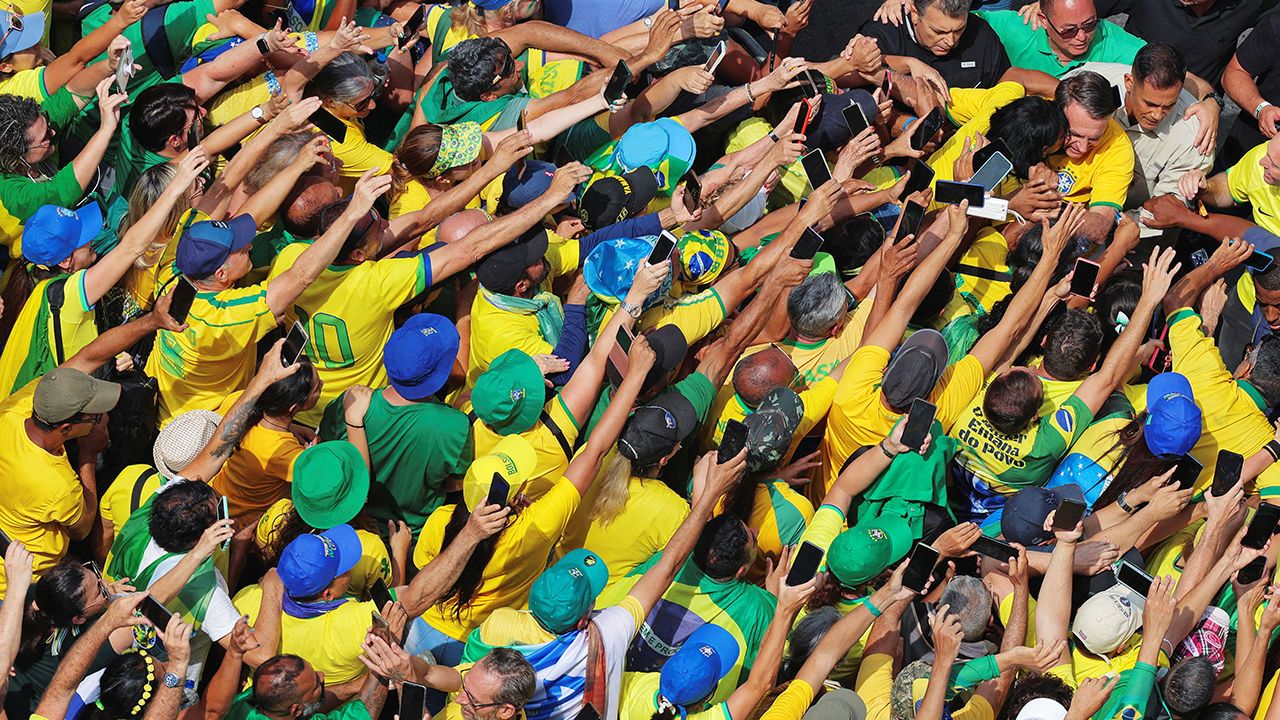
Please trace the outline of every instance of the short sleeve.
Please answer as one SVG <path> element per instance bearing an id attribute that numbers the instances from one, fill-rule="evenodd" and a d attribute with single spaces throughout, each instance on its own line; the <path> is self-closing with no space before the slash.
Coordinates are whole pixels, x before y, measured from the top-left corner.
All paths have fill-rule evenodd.
<path id="1" fill-rule="evenodd" d="M 946 432 L 950 432 L 953 425 L 972 402 L 980 390 L 984 380 L 983 367 L 976 357 L 968 355 L 948 369 L 942 380 L 942 390 L 937 399 L 937 417 Z"/>
<path id="2" fill-rule="evenodd" d="M 763 714 L 760 720 L 801 720 L 814 699 L 815 689 L 809 683 L 795 678 L 787 687 L 774 701 Z"/>
<path id="3" fill-rule="evenodd" d="M 716 391 L 709 378 L 701 372 L 694 372 L 676 384 L 675 389 L 691 403 L 695 410 L 699 424 L 705 421 L 715 397 Z"/>
<path id="4" fill-rule="evenodd" d="M 581 496 L 577 488 L 568 479 L 560 478 L 546 494 L 536 500 L 524 511 L 523 516 L 527 521 L 530 528 L 544 537 L 553 540 L 558 539 L 564 532 L 569 520 L 581 502 Z"/>
<path id="5" fill-rule="evenodd" d="M 446 505 L 438 508 L 428 517 L 416 542 L 413 555 L 413 563 L 419 570 L 424 567 L 441 552 L 445 529 L 457 505 Z"/>
<path id="6" fill-rule="evenodd" d="M 1108 133 L 1111 137 L 1105 151 L 1097 159 L 1089 202 L 1090 207 L 1105 206 L 1119 210 L 1123 208 L 1133 179 L 1135 158 L 1132 145 L 1125 133 L 1115 121 L 1111 120 L 1108 124 Z"/>
<path id="7" fill-rule="evenodd" d="M 1266 151 L 1268 144 L 1264 143 L 1247 152 L 1237 163 L 1226 171 L 1229 190 L 1232 197 L 1237 203 L 1249 202 L 1251 191 L 1262 186 L 1259 161 Z"/>
<path id="8" fill-rule="evenodd" d="M 803 404 L 803 413 L 800 425 L 796 429 L 794 436 L 799 437 L 806 435 L 826 417 L 831 407 L 838 385 L 837 381 L 828 376 L 808 388 L 800 394 Z"/>
<path id="9" fill-rule="evenodd" d="M 9 214 L 24 221 L 32 216 L 43 205 L 54 205 L 62 207 L 73 207 L 84 195 L 74 172 L 74 166 L 69 163 L 48 180 L 36 181 L 11 175 L 0 179 L 0 202 Z"/>
<path id="10" fill-rule="evenodd" d="M 824 504 L 815 511 L 800 539 L 818 546 L 825 550 L 844 529 L 846 521 L 844 513 L 833 505 Z"/>
<path id="11" fill-rule="evenodd" d="M 864 345 L 856 350 L 850 357 L 849 363 L 840 382 L 835 401 L 837 403 L 852 394 L 859 394 L 872 391 L 880 382 L 891 355 L 889 351 L 881 347 L 872 345 Z"/>
<path id="12" fill-rule="evenodd" d="M 705 337 L 725 321 L 727 314 L 726 309 L 717 290 L 713 287 L 697 294 L 683 297 L 655 323 L 654 328 L 669 325 L 675 325 L 680 328 L 690 347 Z"/>
<path id="13" fill-rule="evenodd" d="M 1170 315 L 1167 322 L 1169 347 L 1172 358 L 1172 370 L 1187 377 L 1198 396 L 1209 387 L 1232 383 L 1231 374 L 1226 368 L 1213 340 L 1203 333 L 1199 316 L 1189 308 L 1183 308 Z"/>
<path id="14" fill-rule="evenodd" d="M 1235 57 L 1242 68 L 1252 76 L 1257 77 L 1275 69 L 1277 55 L 1271 43 L 1280 35 L 1280 13 L 1272 12 L 1261 18 L 1251 33 L 1236 49 Z"/>
<path id="15" fill-rule="evenodd" d="M 188 2 L 172 3 L 166 7 L 164 18 L 166 39 L 175 58 L 181 58 L 188 53 L 196 31 L 206 22 L 206 18 L 217 13 L 214 0 L 192 0 Z"/>
<path id="16" fill-rule="evenodd" d="M 343 177 L 358 178 L 372 168 L 380 168 L 383 173 L 390 172 L 394 158 L 391 154 L 371 143 L 365 137 L 363 131 L 349 124 L 345 142 L 332 144 L 334 155 L 343 162 L 339 172 Z"/>
<path id="17" fill-rule="evenodd" d="M 424 252 L 405 258 L 394 257 L 375 261 L 375 277 L 379 290 L 377 295 L 389 310 L 394 310 L 424 291 L 429 285 L 427 256 Z"/>

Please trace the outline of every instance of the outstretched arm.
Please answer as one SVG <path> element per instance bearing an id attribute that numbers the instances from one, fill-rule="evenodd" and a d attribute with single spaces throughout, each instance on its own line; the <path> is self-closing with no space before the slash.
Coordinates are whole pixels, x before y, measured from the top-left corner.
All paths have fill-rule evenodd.
<path id="1" fill-rule="evenodd" d="M 450 544 L 423 567 L 410 584 L 396 589 L 396 598 L 411 617 L 419 616 L 440 599 L 455 582 L 478 544 L 504 528 L 510 512 L 510 507 L 493 505 L 481 505 L 474 510 L 464 527 Z"/>

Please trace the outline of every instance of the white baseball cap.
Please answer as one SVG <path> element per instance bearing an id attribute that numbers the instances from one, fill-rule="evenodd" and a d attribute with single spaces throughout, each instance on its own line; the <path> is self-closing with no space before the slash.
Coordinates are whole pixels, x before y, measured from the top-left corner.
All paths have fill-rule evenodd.
<path id="1" fill-rule="evenodd" d="M 1142 612 L 1146 601 L 1123 585 L 1117 584 L 1089 598 L 1078 609 L 1071 631 L 1088 651 L 1096 655 L 1105 655 L 1113 651 L 1129 640 L 1142 625 Z"/>

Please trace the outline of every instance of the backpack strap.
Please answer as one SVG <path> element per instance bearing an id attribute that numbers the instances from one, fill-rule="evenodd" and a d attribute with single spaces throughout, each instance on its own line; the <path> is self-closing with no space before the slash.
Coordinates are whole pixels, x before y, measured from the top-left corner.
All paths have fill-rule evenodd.
<path id="1" fill-rule="evenodd" d="M 167 6 L 159 6 L 147 11 L 141 21 L 141 32 L 146 53 L 155 68 L 164 78 L 174 77 L 179 69 L 169 45 L 165 29 L 165 15 Z"/>
<path id="2" fill-rule="evenodd" d="M 543 423 L 552 434 L 558 442 L 567 460 L 572 459 L 573 455 L 574 447 L 568 440 L 564 433 L 545 410 L 539 415 L 539 421 Z"/>
<path id="3" fill-rule="evenodd" d="M 66 359 L 60 317 L 60 312 L 65 303 L 65 285 L 68 277 L 61 277 L 50 281 L 46 287 L 46 296 L 48 303 L 55 344 L 54 348 L 56 365 L 61 365 Z"/>
<path id="4" fill-rule="evenodd" d="M 135 482 L 131 495 L 130 508 L 131 512 L 135 511 L 142 505 L 142 494 L 146 485 L 150 479 L 158 474 L 157 469 L 151 468 L 145 472 L 141 473 Z"/>

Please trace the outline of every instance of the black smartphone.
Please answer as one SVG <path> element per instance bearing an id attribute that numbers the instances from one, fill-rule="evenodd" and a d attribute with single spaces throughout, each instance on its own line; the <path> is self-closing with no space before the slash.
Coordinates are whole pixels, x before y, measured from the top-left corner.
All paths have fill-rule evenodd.
<path id="1" fill-rule="evenodd" d="M 984 536 L 980 536 L 969 549 L 973 551 L 1001 562 L 1006 563 L 1017 557 L 1018 553 L 1017 549 L 1002 541 Z"/>
<path id="2" fill-rule="evenodd" d="M 1183 455 L 1177 462 L 1176 468 L 1170 480 L 1177 485 L 1182 491 L 1193 487 L 1203 469 L 1203 464 L 1190 455 Z"/>
<path id="3" fill-rule="evenodd" d="M 284 366 L 288 367 L 296 363 L 303 352 L 308 341 L 309 336 L 303 324 L 296 320 L 285 338 L 281 353 L 281 361 Z"/>
<path id="4" fill-rule="evenodd" d="M 924 216 L 925 212 L 925 207 L 914 202 L 907 202 L 904 206 L 901 219 L 892 243 L 896 245 L 909 235 L 913 235 L 917 233 Z"/>
<path id="5" fill-rule="evenodd" d="M 822 94 L 819 84 L 825 87 L 825 81 L 819 71 L 811 69 L 803 71 L 800 75 L 801 87 L 805 97 L 812 99 L 818 97 Z"/>
<path id="6" fill-rule="evenodd" d="M 421 4 L 409 19 L 403 26 L 403 34 L 397 44 L 397 47 L 401 49 L 408 47 L 414 43 L 425 19 L 427 4 Z"/>
<path id="7" fill-rule="evenodd" d="M 863 111 L 860 105 L 855 102 L 851 102 L 851 104 L 842 111 L 843 116 L 851 132 L 852 137 L 856 137 L 866 129 L 870 124 Z"/>
<path id="8" fill-rule="evenodd" d="M 345 142 L 347 131 L 347 125 L 321 106 L 309 118 L 310 123 L 337 143 Z"/>
<path id="9" fill-rule="evenodd" d="M 1124 585 L 1145 598 L 1149 593 L 1153 578 L 1141 568 L 1125 560 L 1121 560 L 1114 568 L 1114 573 L 1118 582 Z"/>
<path id="10" fill-rule="evenodd" d="M 685 185 L 684 204 L 688 212 L 693 213 L 701 204 L 702 185 L 694 172 L 690 171 L 687 175 L 685 181 Z"/>
<path id="11" fill-rule="evenodd" d="M 824 237 L 811 227 L 806 227 L 801 237 L 791 251 L 789 255 L 793 258 L 801 260 L 811 260 L 821 248 L 824 242 Z"/>
<path id="12" fill-rule="evenodd" d="M 816 189 L 832 179 L 825 157 L 820 149 L 815 149 L 801 157 L 801 163 L 809 179 L 812 188 Z"/>
<path id="13" fill-rule="evenodd" d="M 615 389 L 619 388 L 629 371 L 629 353 L 634 337 L 626 327 L 619 327 L 616 337 L 617 342 L 610 348 L 606 361 L 605 375 L 608 381 Z"/>
<path id="14" fill-rule="evenodd" d="M 996 139 L 991 141 L 986 145 L 974 151 L 972 164 L 973 168 L 978 169 L 983 167 L 994 155 L 999 154 L 1007 159 L 1010 154 L 1005 143 L 1000 139 Z"/>
<path id="15" fill-rule="evenodd" d="M 1070 294 L 1087 299 L 1092 297 L 1100 270 L 1099 264 L 1084 258 L 1077 258 L 1070 286 Z"/>
<path id="16" fill-rule="evenodd" d="M 1213 496 L 1218 497 L 1223 495 L 1236 485 L 1240 478 L 1243 464 L 1243 456 L 1228 450 L 1220 450 L 1215 467 L 1215 472 L 1210 491 Z"/>
<path id="17" fill-rule="evenodd" d="M 936 182 L 934 199 L 937 203 L 958 205 L 966 199 L 971 207 L 978 207 L 983 205 L 985 201 L 985 189 L 982 185 L 942 180 Z"/>
<path id="18" fill-rule="evenodd" d="M 1256 558 L 1237 572 L 1237 582 L 1242 585 L 1248 585 L 1253 583 L 1262 578 L 1266 568 L 1267 557 L 1263 556 Z"/>
<path id="19" fill-rule="evenodd" d="M 1248 258 L 1244 261 L 1244 265 L 1254 272 L 1265 272 L 1270 269 L 1274 262 L 1274 257 L 1270 254 L 1266 252 L 1258 250 L 1254 250 Z"/>
<path id="20" fill-rule="evenodd" d="M 575 720 L 601 720 L 601 716 L 599 713 L 591 703 L 585 703 L 582 709 L 577 715 Z"/>
<path id="21" fill-rule="evenodd" d="M 179 275 L 174 289 L 169 309 L 169 315 L 179 324 L 184 323 L 193 304 L 197 291 L 194 285 L 184 276 Z"/>
<path id="22" fill-rule="evenodd" d="M 402 682 L 400 689 L 400 697 L 399 716 L 400 720 L 422 720 L 425 716 L 426 710 L 425 706 L 426 686 L 410 682 Z"/>
<path id="23" fill-rule="evenodd" d="M 904 445 L 918 452 L 929 434 L 936 412 L 936 405 L 920 398 L 915 398 L 906 419 L 906 423 L 901 440 Z"/>
<path id="24" fill-rule="evenodd" d="M 934 170 L 925 162 L 917 160 L 913 160 L 908 166 L 911 176 L 904 186 L 902 193 L 902 197 L 908 197 L 913 194 L 929 187 L 933 182 L 935 175 Z"/>
<path id="25" fill-rule="evenodd" d="M 747 426 L 742 422 L 735 420 L 729 420 L 723 433 L 721 441 L 717 451 L 717 464 L 724 464 L 738 455 L 745 448 L 748 432 Z"/>
<path id="26" fill-rule="evenodd" d="M 676 246 L 677 242 L 675 237 L 669 232 L 664 230 L 660 235 L 646 261 L 646 265 L 656 265 L 666 261 L 670 260 L 672 252 Z"/>
<path id="27" fill-rule="evenodd" d="M 667 4 L 667 8 L 672 11 L 678 11 L 680 7 L 680 0 L 668 0 Z"/>
<path id="28" fill-rule="evenodd" d="M 1063 499 L 1056 510 L 1052 527 L 1059 530 L 1073 530 L 1080 521 L 1084 515 L 1086 508 L 1085 504 L 1074 500 Z"/>
<path id="29" fill-rule="evenodd" d="M 153 597 L 147 596 L 140 605 L 139 610 L 144 617 L 150 621 L 157 631 L 162 633 L 168 624 L 172 614 L 167 608 Z"/>
<path id="30" fill-rule="evenodd" d="M 624 61 L 619 60 L 604 90 L 604 98 L 609 105 L 613 105 L 623 96 L 627 83 L 631 80 L 633 76 L 632 72 Z"/>
<path id="31" fill-rule="evenodd" d="M 6 533 L 2 530 L 0 530 L 0 558 L 2 558 L 6 553 L 12 541 Z"/>
<path id="32" fill-rule="evenodd" d="M 918 542 L 913 549 L 902 579 L 903 586 L 916 592 L 923 592 L 934 569 L 941 556 L 939 551 L 926 544 Z"/>
<path id="33" fill-rule="evenodd" d="M 389 603 L 395 602 L 385 582 L 380 577 L 375 579 L 374 583 L 370 588 L 370 596 L 376 607 L 379 612 Z"/>
<path id="34" fill-rule="evenodd" d="M 911 138 L 910 143 L 913 150 L 921 151 L 943 126 L 944 118 L 941 109 L 935 107 L 923 120 L 919 120 L 921 127 L 915 131 Z"/>
<path id="35" fill-rule="evenodd" d="M 1110 87 L 1112 103 L 1117 109 L 1123 106 L 1123 100 L 1121 92 L 1118 86 L 1112 84 Z"/>
<path id="36" fill-rule="evenodd" d="M 822 548 L 808 541 L 803 541 L 796 552 L 786 578 L 786 585 L 791 586 L 801 585 L 808 582 L 815 577 L 824 553 Z"/>
<path id="37" fill-rule="evenodd" d="M 508 504 L 510 487 L 509 483 L 502 474 L 495 472 L 492 479 L 491 484 L 486 502 L 486 505 L 497 505 L 504 508 Z"/>
<path id="38" fill-rule="evenodd" d="M 1241 543 L 1245 547 L 1256 549 L 1263 548 L 1273 533 L 1280 518 L 1280 506 L 1273 505 L 1268 503 L 1261 503 L 1256 510 Z"/>

